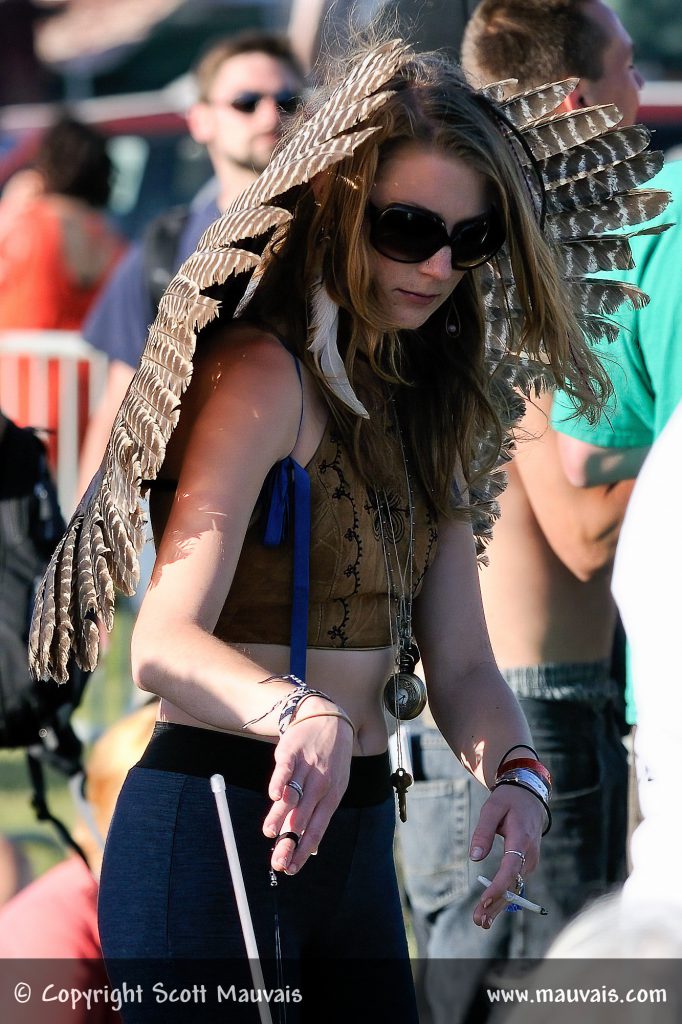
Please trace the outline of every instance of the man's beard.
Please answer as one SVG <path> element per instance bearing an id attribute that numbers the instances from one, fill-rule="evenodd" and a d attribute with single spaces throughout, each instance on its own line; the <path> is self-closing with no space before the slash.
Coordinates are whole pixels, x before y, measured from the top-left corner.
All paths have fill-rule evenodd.
<path id="1" fill-rule="evenodd" d="M 255 153 L 251 152 L 248 156 L 241 158 L 236 157 L 230 154 L 228 158 L 233 165 L 241 170 L 251 171 L 256 176 L 264 171 L 270 161 L 273 149 L 266 157 L 260 157 Z"/>

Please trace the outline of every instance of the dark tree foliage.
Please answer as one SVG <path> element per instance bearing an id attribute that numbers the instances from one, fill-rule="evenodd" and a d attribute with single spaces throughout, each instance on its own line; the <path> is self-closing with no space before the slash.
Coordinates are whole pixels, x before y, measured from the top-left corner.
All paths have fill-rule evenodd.
<path id="1" fill-rule="evenodd" d="M 679 0 L 608 0 L 618 14 L 635 42 L 635 54 L 638 64 L 653 78 L 682 78 L 682 5 Z"/>

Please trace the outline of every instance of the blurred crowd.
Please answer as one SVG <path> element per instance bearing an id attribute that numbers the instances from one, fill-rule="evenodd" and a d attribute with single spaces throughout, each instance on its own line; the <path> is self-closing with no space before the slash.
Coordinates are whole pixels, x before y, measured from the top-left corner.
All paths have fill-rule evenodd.
<path id="1" fill-rule="evenodd" d="M 491 932 L 474 929 L 470 915 L 481 891 L 476 877 L 494 870 L 469 859 L 470 834 L 487 792 L 459 765 L 426 712 L 406 730 L 409 765 L 415 780 L 408 821 L 397 829 L 406 911 L 413 929 L 422 1020 L 435 1024 L 480 1024 L 491 1014 L 482 991 L 519 981 L 513 963 L 550 957 L 627 958 L 682 955 L 674 861 L 679 839 L 675 783 L 681 725 L 675 644 L 682 556 L 676 525 L 681 496 L 675 458 L 682 442 L 682 348 L 677 341 L 680 305 L 682 163 L 667 162 L 650 183 L 672 193 L 672 204 L 659 220 L 673 227 L 632 240 L 634 265 L 613 272 L 650 293 L 651 304 L 613 317 L 621 331 L 603 356 L 613 368 L 614 399 L 597 425 L 576 417 L 566 396 L 545 394 L 528 404 L 481 584 L 484 608 L 496 657 L 529 722 L 540 758 L 554 775 L 553 829 L 543 844 L 541 864 L 528 879 L 528 895 L 549 910 L 547 917 L 508 913 Z M 78 330 L 93 349 L 107 356 L 107 379 L 81 440 L 78 493 L 83 494 L 101 461 L 115 415 L 130 383 L 163 290 L 204 231 L 263 170 L 307 85 L 304 69 L 285 38 L 252 31 L 212 42 L 193 67 L 197 98 L 187 112 L 187 131 L 208 153 L 215 175 L 188 206 L 165 211 L 128 244 L 106 212 L 113 171 L 103 137 L 67 115 L 45 133 L 33 163 L 7 181 L 0 202 L 0 330 Z M 460 57 L 465 71 L 477 87 L 504 80 L 507 93 L 531 89 L 547 81 L 577 79 L 565 110 L 614 102 L 622 114 L 621 128 L 635 125 L 642 82 L 627 29 L 604 0 L 481 0 L 466 29 Z M 7 836 L 0 845 L 0 957 L 97 957 L 96 895 L 100 846 L 127 768 L 136 761 L 151 730 L 156 708 L 150 704 L 117 724 L 94 746 L 87 763 L 87 794 L 95 822 L 79 820 L 78 831 L 86 862 L 75 855 L 31 883 L 25 858 Z"/>

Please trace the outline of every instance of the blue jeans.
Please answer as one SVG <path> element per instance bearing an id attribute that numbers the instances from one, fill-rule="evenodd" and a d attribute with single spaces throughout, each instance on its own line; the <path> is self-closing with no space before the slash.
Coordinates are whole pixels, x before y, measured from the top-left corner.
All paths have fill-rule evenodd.
<path id="1" fill-rule="evenodd" d="M 480 863 L 468 858 L 469 841 L 488 792 L 464 770 L 436 729 L 409 723 L 415 783 L 408 793 L 408 822 L 397 827 L 405 887 L 419 951 L 417 984 L 422 1024 L 455 1024 L 484 1021 L 491 1005 L 479 992 L 485 980 L 494 985 L 493 963 L 514 958 L 540 958 L 562 927 L 589 901 L 624 880 L 627 800 L 627 757 L 620 736 L 619 722 L 606 679 L 602 689 L 574 686 L 581 700 L 565 700 L 564 687 L 570 685 L 570 669 L 577 676 L 598 677 L 597 670 L 585 672 L 583 666 L 559 666 L 535 673 L 530 670 L 507 674 L 511 686 L 522 693 L 546 691 L 548 698 L 518 696 L 539 754 L 553 774 L 552 829 L 543 840 L 540 864 L 527 880 L 528 897 L 549 909 L 547 918 L 522 912 L 501 914 L 488 932 L 473 926 L 472 912 L 482 890 L 477 874 L 493 877 L 503 851 L 503 840 L 497 836 L 490 856 Z"/>
<path id="2" fill-rule="evenodd" d="M 258 1006 L 190 1002 L 180 1006 L 153 1003 L 153 985 L 161 980 L 167 988 L 207 983 L 211 996 L 211 986 L 253 988 L 214 798 L 207 777 L 222 771 L 267 988 L 301 989 L 303 1000 L 286 1004 L 286 1022 L 361 1019 L 374 997 L 377 1001 L 376 1017 L 412 1024 L 417 1020 L 413 986 L 392 852 L 395 812 L 386 756 L 353 759 L 349 787 L 318 850 L 297 876 L 278 875 L 273 889 L 268 865 L 273 842 L 262 835 L 262 823 L 271 804 L 264 789 L 274 766 L 272 745 L 240 737 L 167 724 L 158 726 L 142 762 L 131 770 L 121 792 L 107 841 L 101 878 L 99 910 L 101 944 L 112 984 L 141 985 L 145 1001 L 122 1007 L 124 1022 L 258 1020 Z M 276 959 L 275 915 L 279 918 L 282 958 Z"/>

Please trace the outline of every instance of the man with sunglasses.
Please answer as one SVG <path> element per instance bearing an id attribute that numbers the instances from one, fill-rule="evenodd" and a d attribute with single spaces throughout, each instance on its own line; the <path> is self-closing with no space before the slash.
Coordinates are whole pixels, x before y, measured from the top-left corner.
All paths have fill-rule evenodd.
<path id="1" fill-rule="evenodd" d="M 79 489 L 82 494 L 97 469 L 116 414 L 135 370 L 160 298 L 179 265 L 194 249 L 203 231 L 266 166 L 281 133 L 284 118 L 295 111 L 303 88 L 303 72 L 286 38 L 254 30 L 215 41 L 197 62 L 194 70 L 197 98 L 186 116 L 192 139 L 206 146 L 216 177 L 204 187 L 189 208 L 174 208 L 150 223 L 140 243 L 133 245 L 93 309 L 82 330 L 86 340 L 110 359 L 106 392 L 88 427 L 81 454 Z"/>
<path id="2" fill-rule="evenodd" d="M 476 876 L 489 874 L 484 861 L 465 858 L 483 797 L 451 753 L 437 731 L 425 724 L 410 725 L 414 782 L 408 822 L 399 829 L 405 879 L 419 949 L 424 1021 L 455 1023 L 486 1020 L 491 1004 L 481 992 L 496 985 L 488 969 L 489 961 L 542 956 L 555 934 L 585 903 L 624 879 L 627 799 L 627 769 L 618 704 L 621 698 L 609 674 L 616 613 L 610 590 L 611 566 L 621 519 L 631 490 L 631 483 L 581 490 L 568 484 L 560 463 L 557 436 L 549 425 L 552 399 L 549 394 L 532 399 L 518 433 L 517 454 L 508 468 L 508 487 L 500 499 L 502 513 L 489 548 L 490 564 L 480 575 L 487 624 L 499 666 L 519 699 L 536 742 L 539 758 L 547 763 L 553 775 L 553 829 L 543 842 L 542 860 L 531 879 L 528 897 L 549 910 L 547 917 L 509 912 L 496 931 L 478 933 L 469 926 L 471 911 L 481 893 Z M 616 15 L 600 0 L 482 0 L 465 30 L 461 56 L 465 70 L 476 86 L 515 77 L 520 91 L 554 80 L 577 76 L 579 83 L 565 108 L 617 102 L 627 124 L 634 122 L 642 79 L 632 62 L 632 43 Z"/>

